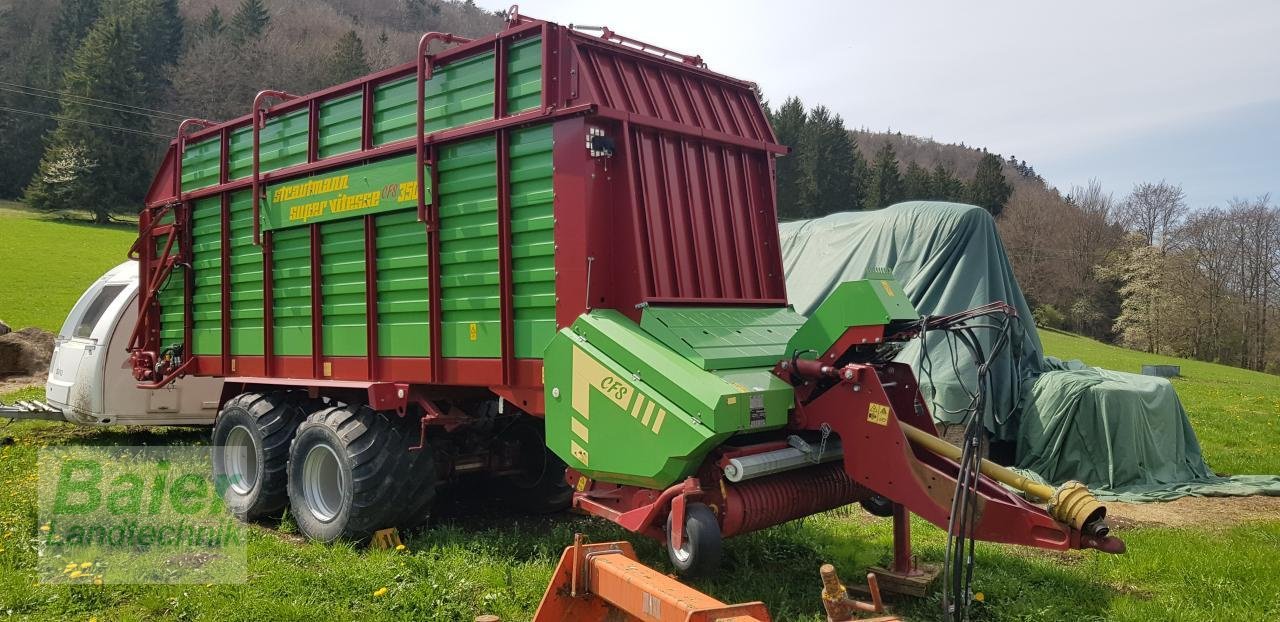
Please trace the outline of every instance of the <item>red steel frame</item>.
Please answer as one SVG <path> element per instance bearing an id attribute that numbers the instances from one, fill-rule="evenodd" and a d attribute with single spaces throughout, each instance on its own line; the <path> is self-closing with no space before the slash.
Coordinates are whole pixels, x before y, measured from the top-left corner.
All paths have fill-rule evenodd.
<path id="1" fill-rule="evenodd" d="M 318 387 L 358 382 L 378 393 L 395 384 L 487 387 L 532 414 L 542 413 L 541 360 L 515 357 L 508 156 L 511 130 L 534 123 L 552 123 L 554 140 L 557 327 L 567 326 L 589 307 L 611 307 L 636 317 L 639 303 L 786 304 L 772 198 L 771 155 L 783 153 L 758 106 L 752 84 L 708 71 L 699 59 L 644 45 L 607 30 L 598 38 L 512 12 L 506 31 L 474 40 L 441 33 L 423 35 L 415 61 L 304 96 L 266 89 L 257 96 L 248 115 L 219 124 L 197 120 L 184 122 L 149 193 L 140 226 L 145 233 L 166 205 L 177 212 L 181 254 L 190 247 L 187 205 L 217 195 L 222 201 L 222 355 L 190 357 L 184 372 L 266 382 L 304 379 Z M 429 254 L 430 358 L 378 357 L 377 306 L 373 219 L 366 215 L 367 357 L 328 357 L 322 352 L 319 225 L 312 224 L 312 277 L 313 347 L 311 356 L 274 355 L 272 257 L 272 232 L 259 230 L 259 201 L 267 184 L 412 152 L 419 162 L 419 213 Z M 501 356 L 492 360 L 442 357 L 436 158 L 440 145 L 491 134 L 497 141 Z M 246 188 L 253 194 L 254 238 L 263 251 L 264 355 L 231 356 L 228 196 Z M 422 103 L 433 67 L 489 50 L 495 53 L 495 97 L 493 119 L 426 134 Z M 374 86 L 416 73 L 420 89 L 416 136 L 377 146 L 372 143 Z M 302 108 L 311 111 L 306 162 L 267 172 L 260 171 L 258 140 L 268 118 Z M 361 149 L 321 159 L 318 153 L 317 109 L 322 101 L 356 92 L 363 93 Z M 542 102 L 536 109 L 507 114 L 507 49 L 511 43 L 534 35 L 542 38 Z M 186 143 L 213 138 L 222 144 L 218 184 L 182 193 L 180 159 Z M 667 195 L 650 207 L 643 181 L 680 173 L 703 185 L 703 197 Z M 249 125 L 253 131 L 252 174 L 233 181 L 228 175 L 231 132 Z M 601 127 L 618 140 L 613 158 L 591 158 L 581 144 L 588 127 Z M 158 341 L 158 317 L 149 297 L 142 304 L 137 352 Z M 692 251 L 679 244 L 670 229 L 693 227 L 703 234 L 702 250 Z M 143 247 L 141 273 L 153 275 L 164 261 Z M 722 273 L 720 284 L 688 274 Z M 617 204 L 628 214 L 615 222 L 609 212 Z M 705 215 L 698 205 L 715 205 L 719 215 Z M 431 43 L 454 45 L 432 55 Z M 191 316 L 188 282 L 187 332 Z"/>

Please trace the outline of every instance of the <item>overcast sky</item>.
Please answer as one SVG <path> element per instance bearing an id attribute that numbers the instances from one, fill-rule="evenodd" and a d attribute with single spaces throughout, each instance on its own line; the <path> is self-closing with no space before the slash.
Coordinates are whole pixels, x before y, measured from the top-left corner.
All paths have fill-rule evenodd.
<path id="1" fill-rule="evenodd" d="M 675 1 L 523 0 L 521 12 L 563 24 L 607 25 L 619 33 L 683 52 L 701 54 L 712 69 L 758 83 L 774 105 L 794 93 L 810 105 L 822 103 L 842 115 L 847 126 L 896 131 L 978 146 L 1023 159 L 1062 190 L 1095 176 L 1119 197 L 1139 181 L 1164 179 L 1181 184 L 1194 208 L 1270 192 L 1280 199 L 1280 2 L 1028 2 L 1024 1 L 826 2 L 803 0 Z M 480 0 L 489 9 L 505 8 L 506 4 Z"/>

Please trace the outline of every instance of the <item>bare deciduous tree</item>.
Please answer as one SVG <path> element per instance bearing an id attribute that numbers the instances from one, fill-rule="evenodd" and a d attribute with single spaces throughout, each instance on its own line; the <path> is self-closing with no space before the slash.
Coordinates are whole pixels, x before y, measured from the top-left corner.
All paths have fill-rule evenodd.
<path id="1" fill-rule="evenodd" d="M 1177 226 L 1188 209 L 1181 186 L 1170 184 L 1162 180 L 1157 183 L 1146 182 L 1137 184 L 1121 206 L 1121 222 L 1131 230 L 1140 234 L 1148 246 L 1164 246 L 1166 237 L 1173 228 Z"/>

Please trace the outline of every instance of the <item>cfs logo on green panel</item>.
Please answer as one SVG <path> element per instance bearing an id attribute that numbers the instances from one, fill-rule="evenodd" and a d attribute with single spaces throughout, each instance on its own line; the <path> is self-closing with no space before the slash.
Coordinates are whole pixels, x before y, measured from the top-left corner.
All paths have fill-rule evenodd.
<path id="1" fill-rule="evenodd" d="M 666 410 L 658 406 L 656 402 L 639 392 L 634 385 L 619 377 L 579 348 L 574 348 L 572 360 L 572 409 L 576 415 L 571 415 L 570 427 L 575 437 L 570 439 L 570 453 L 585 466 L 589 464 L 589 453 L 587 447 L 589 439 L 589 422 L 591 417 L 590 392 L 596 391 L 614 403 L 620 411 L 629 415 L 654 434 L 659 434 L 667 414 Z"/>

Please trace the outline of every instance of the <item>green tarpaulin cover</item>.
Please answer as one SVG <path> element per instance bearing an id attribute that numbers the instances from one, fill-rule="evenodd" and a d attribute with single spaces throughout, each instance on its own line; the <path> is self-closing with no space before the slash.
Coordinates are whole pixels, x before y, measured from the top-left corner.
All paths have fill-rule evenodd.
<path id="1" fill-rule="evenodd" d="M 1010 346 L 990 365 L 991 390 L 983 422 L 993 439 L 1016 443 L 1016 466 L 1054 484 L 1071 479 L 1082 481 L 1102 497 L 1131 501 L 1169 499 L 1190 495 L 1280 494 L 1280 476 L 1217 478 L 1205 462 L 1185 412 L 1169 380 L 1088 367 L 1078 361 L 1064 362 L 1045 356 L 1029 309 L 989 214 L 979 207 L 943 202 L 909 202 L 874 211 L 838 213 L 817 219 L 780 224 L 782 249 L 789 299 L 799 313 L 808 314 L 842 281 L 860 279 L 870 269 L 890 269 L 920 313 L 938 315 L 953 313 L 1001 300 L 1016 308 L 1019 315 Z M 968 352 L 942 334 L 930 334 L 923 352 L 920 339 L 908 344 L 896 358 L 913 366 L 936 419 L 943 424 L 959 423 L 969 402 L 977 371 Z M 988 352 L 995 341 L 995 331 L 977 331 Z"/>

